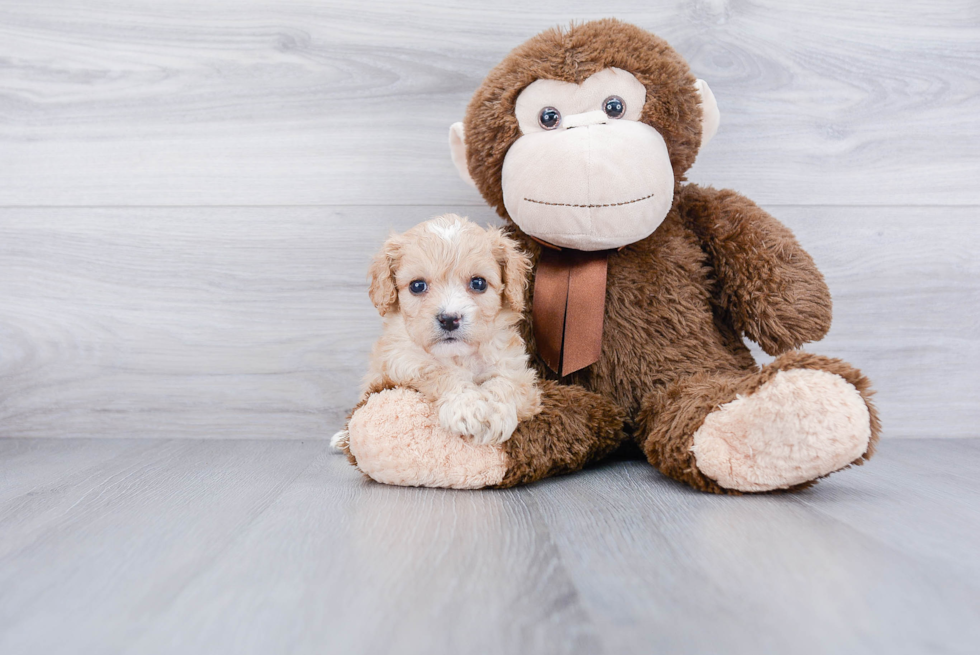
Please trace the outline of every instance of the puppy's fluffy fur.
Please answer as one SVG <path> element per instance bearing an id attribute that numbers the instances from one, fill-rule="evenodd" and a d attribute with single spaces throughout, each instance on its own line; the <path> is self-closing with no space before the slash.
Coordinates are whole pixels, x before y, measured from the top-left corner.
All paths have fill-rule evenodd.
<path id="1" fill-rule="evenodd" d="M 519 422 L 540 412 L 540 396 L 534 371 L 528 367 L 525 345 L 515 326 L 522 312 L 530 260 L 499 228 L 484 229 L 459 216 L 448 214 L 423 223 L 400 235 L 392 235 L 371 263 L 369 296 L 384 319 L 384 332 L 374 348 L 362 396 L 386 387 L 401 386 L 418 390 L 437 410 L 441 425 L 451 432 L 471 436 L 476 444 L 499 444 L 509 439 Z M 346 436 L 339 432 L 335 440 Z"/>

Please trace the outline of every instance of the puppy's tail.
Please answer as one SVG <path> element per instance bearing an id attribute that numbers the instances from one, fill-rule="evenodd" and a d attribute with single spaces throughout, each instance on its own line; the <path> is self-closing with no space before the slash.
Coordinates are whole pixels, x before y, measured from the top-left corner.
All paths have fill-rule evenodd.
<path id="1" fill-rule="evenodd" d="M 336 433 L 331 437 L 330 442 L 331 447 L 339 451 L 346 452 L 348 448 L 349 438 L 349 431 L 345 429 Z"/>

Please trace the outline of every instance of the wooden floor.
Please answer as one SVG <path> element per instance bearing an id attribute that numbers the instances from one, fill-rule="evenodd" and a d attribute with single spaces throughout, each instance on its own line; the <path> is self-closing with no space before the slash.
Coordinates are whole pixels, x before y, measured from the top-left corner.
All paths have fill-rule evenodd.
<path id="1" fill-rule="evenodd" d="M 976 653 L 980 632 L 980 439 L 887 441 L 871 464 L 836 475 L 801 494 L 727 497 L 698 494 L 668 480 L 640 461 L 613 461 L 583 473 L 508 491 L 464 492 L 387 487 L 364 480 L 322 441 L 276 440 L 0 439 L 0 652 L 5 653 L 447 653 Z"/>

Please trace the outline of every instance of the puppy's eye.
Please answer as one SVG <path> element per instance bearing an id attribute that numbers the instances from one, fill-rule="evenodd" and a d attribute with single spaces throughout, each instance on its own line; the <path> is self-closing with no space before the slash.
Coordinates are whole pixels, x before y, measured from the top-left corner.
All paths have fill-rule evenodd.
<path id="1" fill-rule="evenodd" d="M 561 116 L 559 111 L 553 107 L 544 107 L 539 113 L 539 123 L 541 127 L 547 130 L 552 130 L 558 127 L 561 121 Z"/>
<path id="2" fill-rule="evenodd" d="M 469 285 L 472 290 L 481 293 L 487 290 L 487 282 L 484 278 L 478 277 L 471 278 L 470 285 Z"/>
<path id="3" fill-rule="evenodd" d="M 415 280 L 409 283 L 409 289 L 412 294 L 417 295 L 424 293 L 427 289 L 427 283 L 423 280 Z"/>
<path id="4" fill-rule="evenodd" d="M 619 96 L 609 96 L 603 103 L 603 111 L 611 118 L 617 119 L 622 117 L 625 113 L 625 103 Z"/>

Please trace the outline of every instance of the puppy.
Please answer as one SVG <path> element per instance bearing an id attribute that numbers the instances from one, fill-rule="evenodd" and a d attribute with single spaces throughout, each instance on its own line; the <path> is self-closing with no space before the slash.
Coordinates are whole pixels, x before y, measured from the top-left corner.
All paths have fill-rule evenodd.
<path id="1" fill-rule="evenodd" d="M 391 235 L 370 266 L 370 298 L 384 319 L 383 334 L 374 347 L 362 395 L 397 385 L 419 391 L 437 410 L 440 424 L 449 432 L 470 436 L 476 444 L 499 444 L 509 439 L 519 422 L 540 412 L 540 398 L 535 372 L 528 367 L 525 345 L 515 326 L 523 309 L 530 259 L 498 228 L 483 229 L 464 218 L 449 214 L 425 222 L 400 235 Z"/>

